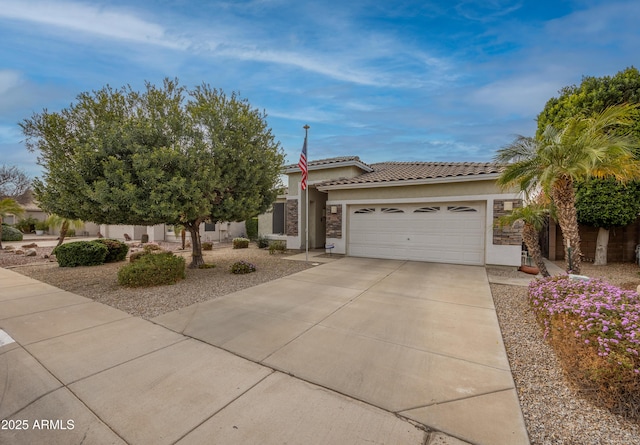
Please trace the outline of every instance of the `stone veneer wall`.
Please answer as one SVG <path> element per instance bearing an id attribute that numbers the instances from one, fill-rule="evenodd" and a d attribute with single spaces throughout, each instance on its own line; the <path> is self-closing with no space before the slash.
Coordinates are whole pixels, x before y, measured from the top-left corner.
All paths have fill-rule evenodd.
<path id="1" fill-rule="evenodd" d="M 505 211 L 504 206 L 505 202 L 512 202 L 514 209 L 522 206 L 522 199 L 513 199 L 509 200 L 494 200 L 493 209 L 493 220 L 494 224 L 493 231 L 493 245 L 522 245 L 522 240 L 521 229 L 517 224 L 515 228 L 507 226 L 501 228 L 497 226 L 497 220 L 502 216 L 510 213 L 510 211 Z"/>
<path id="2" fill-rule="evenodd" d="M 298 236 L 298 200 L 290 199 L 292 200 L 287 200 L 286 209 L 286 236 Z"/>
<path id="3" fill-rule="evenodd" d="M 335 238 L 339 239 L 342 238 L 342 205 L 337 205 L 337 213 L 334 214 L 330 212 L 332 206 L 328 204 L 327 208 L 326 219 L 326 238 Z"/>

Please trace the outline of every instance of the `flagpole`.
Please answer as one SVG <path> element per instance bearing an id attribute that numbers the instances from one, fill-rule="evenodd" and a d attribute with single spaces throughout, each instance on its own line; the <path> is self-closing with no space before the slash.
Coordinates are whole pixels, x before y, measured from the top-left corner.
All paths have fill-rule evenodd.
<path id="1" fill-rule="evenodd" d="M 307 186 L 305 191 L 306 199 L 306 225 L 305 232 L 306 238 L 305 245 L 306 253 L 305 257 L 305 261 L 308 262 L 309 238 L 309 192 L 308 179 L 307 182 Z M 309 158 L 308 154 L 307 137 L 310 126 L 306 125 L 303 127 L 305 130 L 305 146 L 307 146 L 307 153 L 306 155 L 307 159 L 307 163 Z"/>

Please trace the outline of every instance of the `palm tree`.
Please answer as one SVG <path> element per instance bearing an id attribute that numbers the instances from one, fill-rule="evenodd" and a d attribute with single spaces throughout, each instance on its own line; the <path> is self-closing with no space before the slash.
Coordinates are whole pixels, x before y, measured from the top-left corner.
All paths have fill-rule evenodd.
<path id="1" fill-rule="evenodd" d="M 540 273 L 544 278 L 550 275 L 543 260 L 538 233 L 545 226 L 549 212 L 547 205 L 543 204 L 539 202 L 533 202 L 524 207 L 515 208 L 510 214 L 498 218 L 498 226 L 513 226 L 518 223 L 522 223 L 522 237 L 529 253 L 538 267 Z"/>
<path id="2" fill-rule="evenodd" d="M 56 247 L 60 246 L 63 242 L 67 234 L 70 227 L 73 227 L 75 231 L 75 229 L 81 229 L 84 225 L 84 221 L 77 219 L 71 219 L 65 218 L 56 214 L 52 214 L 46 219 L 47 223 L 51 228 L 60 227 L 60 233 Z"/>
<path id="3" fill-rule="evenodd" d="M 556 209 L 558 222 L 563 234 L 567 272 L 571 269 L 575 273 L 580 273 L 581 259 L 580 241 L 575 203 L 574 181 L 592 177 L 612 177 L 622 182 L 640 177 L 640 163 L 634 155 L 634 150 L 637 146 L 637 141 L 628 130 L 633 122 L 633 112 L 638 107 L 631 105 L 617 105 L 588 117 L 576 116 L 569 118 L 560 129 L 548 126 L 539 138 L 518 136 L 514 142 L 498 151 L 495 160 L 506 165 L 498 181 L 499 185 L 506 187 L 519 186 L 521 190 L 533 190 L 539 186 L 552 200 Z"/>
<path id="4" fill-rule="evenodd" d="M 0 250 L 2 247 L 2 226 L 3 218 L 6 217 L 6 214 L 20 215 L 24 213 L 23 209 L 18 202 L 11 198 L 5 198 L 0 201 Z"/>

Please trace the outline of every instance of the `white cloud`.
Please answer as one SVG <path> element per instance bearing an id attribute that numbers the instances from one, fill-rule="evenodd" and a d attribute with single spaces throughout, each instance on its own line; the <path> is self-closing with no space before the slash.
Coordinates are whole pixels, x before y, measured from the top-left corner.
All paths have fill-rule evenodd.
<path id="1" fill-rule="evenodd" d="M 511 0 L 462 0 L 456 6 L 456 10 L 459 14 L 468 19 L 481 22 L 493 20 L 509 14 L 519 9 L 523 5 L 519 2 L 515 2 Z"/>
<path id="2" fill-rule="evenodd" d="M 558 89 L 558 85 L 556 82 L 547 80 L 542 76 L 522 75 L 524 76 L 508 78 L 489 84 L 474 91 L 471 96 L 471 100 L 480 106 L 485 105 L 506 114 L 529 115 L 537 115 L 543 108 L 548 99 L 555 95 Z"/>
<path id="3" fill-rule="evenodd" d="M 74 32 L 81 32 L 114 39 L 157 45 L 169 48 L 182 49 L 186 47 L 186 43 L 175 36 L 170 36 L 162 26 L 142 19 L 131 13 L 124 10 L 108 9 L 85 3 L 12 0 L 4 0 L 0 9 L 0 17 L 52 26 Z"/>
<path id="4" fill-rule="evenodd" d="M 21 83 L 21 79 L 20 75 L 17 71 L 11 70 L 0 70 L 0 95 L 4 95 L 6 93 L 11 91 Z"/>

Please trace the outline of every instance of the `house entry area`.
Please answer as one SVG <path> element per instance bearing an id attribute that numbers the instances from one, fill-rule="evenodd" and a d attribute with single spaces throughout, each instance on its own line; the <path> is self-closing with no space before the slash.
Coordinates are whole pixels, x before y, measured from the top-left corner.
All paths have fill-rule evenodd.
<path id="1" fill-rule="evenodd" d="M 347 253 L 352 256 L 450 263 L 458 264 L 483 265 L 485 261 L 485 203 L 469 202 L 396 204 L 372 205 L 351 205 L 349 209 L 349 230 Z"/>
<path id="2" fill-rule="evenodd" d="M 328 194 L 317 190 L 315 187 L 311 186 L 308 188 L 309 194 L 309 247 L 312 249 L 324 248 L 326 240 L 326 205 Z M 305 210 L 303 209 L 302 214 L 305 215 Z"/>

